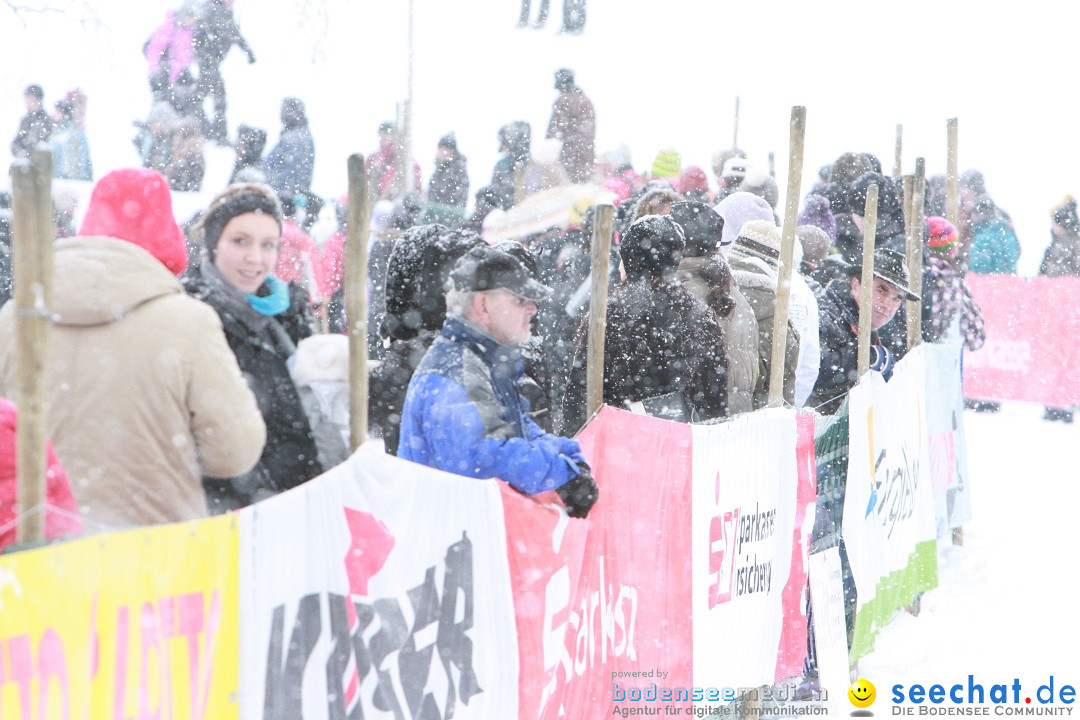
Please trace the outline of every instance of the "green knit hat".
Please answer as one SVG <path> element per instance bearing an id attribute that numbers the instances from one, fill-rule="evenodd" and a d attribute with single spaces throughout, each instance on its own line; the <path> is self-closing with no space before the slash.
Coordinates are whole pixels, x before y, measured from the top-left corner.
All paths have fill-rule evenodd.
<path id="1" fill-rule="evenodd" d="M 652 166 L 652 176 L 656 178 L 670 178 L 679 176 L 682 169 L 681 158 L 677 150 L 670 148 L 666 148 L 659 151 Z"/>

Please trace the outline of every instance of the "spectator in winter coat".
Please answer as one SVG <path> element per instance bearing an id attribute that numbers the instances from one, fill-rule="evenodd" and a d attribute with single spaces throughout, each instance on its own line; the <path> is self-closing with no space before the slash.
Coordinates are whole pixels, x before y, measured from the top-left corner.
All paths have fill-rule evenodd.
<path id="1" fill-rule="evenodd" d="M 195 39 L 195 50 L 198 65 L 201 97 L 213 96 L 214 117 L 205 130 L 208 138 L 220 144 L 226 144 L 228 136 L 226 118 L 227 101 L 220 66 L 230 49 L 235 43 L 246 55 L 249 63 L 255 63 L 254 53 L 240 32 L 232 11 L 232 0 L 206 0 L 196 26 Z"/>
<path id="2" fill-rule="evenodd" d="M 972 234 L 968 257 L 969 271 L 979 274 L 1016 274 L 1020 250 L 1016 236 L 1008 220 L 1001 214 L 991 197 L 985 194 L 975 198 L 972 203 L 969 217 Z"/>
<path id="3" fill-rule="evenodd" d="M 167 181 L 156 171 L 125 168 L 105 175 L 95 186 L 78 237 L 57 241 L 54 246 L 53 324 L 47 382 L 50 389 L 49 433 L 64 464 L 84 520 L 89 526 L 118 527 L 190 520 L 207 516 L 207 500 L 199 479 L 202 474 L 235 475 L 252 468 L 264 446 L 265 428 L 254 399 L 223 336 L 219 319 L 210 309 L 186 296 L 175 276 L 185 269 L 187 258 L 183 234 L 173 218 Z M 10 394 L 14 384 L 14 308 L 10 302 L 0 313 L 0 393 Z"/>
<path id="4" fill-rule="evenodd" d="M 735 284 L 731 269 L 719 250 L 724 220 L 713 208 L 699 202 L 680 202 L 672 206 L 671 216 L 683 229 L 686 240 L 684 256 L 679 263 L 677 276 L 684 288 L 712 309 L 723 330 L 726 351 L 727 369 L 726 375 L 728 412 L 732 416 L 752 411 L 753 394 L 757 381 L 757 325 L 752 309 Z"/>
<path id="5" fill-rule="evenodd" d="M 314 305 L 320 305 L 325 299 L 319 292 L 324 283 L 322 275 L 323 268 L 317 244 L 296 222 L 297 206 L 293 196 L 283 196 L 279 198 L 281 208 L 282 232 L 277 251 L 277 260 L 272 272 L 277 279 L 292 286 L 303 294 Z"/>
<path id="6" fill-rule="evenodd" d="M 728 255 L 735 282 L 753 310 L 757 322 L 758 352 L 758 380 L 753 399 L 753 408 L 757 410 L 768 406 L 776 289 L 778 280 L 780 251 L 780 232 L 771 220 L 750 220 L 744 224 Z M 789 320 L 785 350 L 783 399 L 789 404 L 794 404 L 796 377 L 799 358 L 800 336 Z"/>
<path id="7" fill-rule="evenodd" d="M 814 225 L 797 225 L 796 230 L 796 237 L 798 245 L 802 252 L 802 260 L 797 270 L 817 297 L 824 292 L 824 288 L 813 275 L 826 258 L 830 248 L 829 238 L 825 231 Z"/>
<path id="8" fill-rule="evenodd" d="M 198 224 L 206 254 L 197 274 L 185 277 L 185 287 L 192 296 L 208 304 L 220 317 L 228 343 L 255 396 L 267 430 L 267 444 L 255 468 L 243 473 L 207 473 L 203 480 L 214 514 L 242 507 L 301 484 L 322 472 L 312 430 L 287 365 L 300 340 L 313 334 L 309 300 L 303 291 L 273 276 L 282 235 L 282 211 L 276 197 L 268 186 L 252 184 L 231 185 L 213 199 Z"/>
<path id="9" fill-rule="evenodd" d="M 52 130 L 52 121 L 42 106 L 44 94 L 40 85 L 29 85 L 24 92 L 24 99 L 27 113 L 22 119 L 15 137 L 11 145 L 11 152 L 14 158 L 28 158 L 33 147 L 42 142 L 48 143 Z"/>
<path id="10" fill-rule="evenodd" d="M 926 218 L 927 234 L 923 284 L 922 333 L 924 342 L 941 342 L 959 316 L 960 335 L 967 350 L 976 351 L 985 343 L 985 334 L 981 312 L 964 280 L 964 273 L 958 258 L 958 233 L 955 227 L 942 217 L 932 216 Z"/>
<path id="11" fill-rule="evenodd" d="M 572 517 L 584 517 L 597 499 L 598 489 L 577 441 L 545 433 L 528 417 L 529 405 L 519 396 L 515 383 L 524 371 L 516 348 L 530 338 L 530 321 L 537 311 L 536 302 L 545 298 L 551 290 L 529 276 L 527 269 L 513 256 L 492 247 L 478 246 L 461 257 L 451 273 L 452 288 L 446 296 L 448 315 L 440 334 L 424 356 L 410 382 L 403 413 L 398 456 L 446 471 L 476 478 L 498 477 L 522 493 L 534 494 L 550 490 L 558 491 Z"/>
<path id="12" fill-rule="evenodd" d="M 16 543 L 17 525 L 13 522 L 20 513 L 26 513 L 29 508 L 20 508 L 17 514 L 18 499 L 16 455 L 17 451 L 17 414 L 15 405 L 5 398 L 0 397 L 0 551 Z M 79 517 L 79 510 L 74 498 L 64 469 L 54 452 L 52 444 L 48 442 L 46 464 L 45 533 L 46 539 L 54 539 L 83 532 L 83 525 Z"/>
<path id="13" fill-rule="evenodd" d="M 604 402 L 617 408 L 640 402 L 647 412 L 686 422 L 727 416 L 727 361 L 723 330 L 712 310 L 685 288 L 676 277 L 685 244 L 683 229 L 669 216 L 648 215 L 633 222 L 622 238 L 620 248 L 627 279 L 614 289 L 608 307 L 604 363 Z M 584 317 L 576 335 L 574 359 L 564 407 L 566 428 L 575 431 L 586 422 L 586 347 L 588 319 Z"/>
<path id="14" fill-rule="evenodd" d="M 737 191 L 750 166 L 744 151 L 737 148 L 731 148 L 714 154 L 712 162 L 713 172 L 717 179 L 718 188 L 714 200 L 717 204 L 733 193 Z"/>
<path id="15" fill-rule="evenodd" d="M 1044 255 L 1040 268 L 1040 274 L 1047 277 L 1080 277 L 1080 220 L 1077 213 L 1077 201 L 1069 196 L 1052 211 L 1051 242 Z M 1047 407 L 1044 416 L 1045 420 L 1060 420 L 1066 423 L 1073 423 L 1073 410 L 1069 408 L 1053 408 Z"/>
<path id="16" fill-rule="evenodd" d="M 407 177 L 408 171 L 400 167 L 399 148 L 396 136 L 397 130 L 392 122 L 384 122 L 378 127 L 379 149 L 365 159 L 365 166 L 368 182 L 368 190 L 376 200 L 387 200 L 396 201 L 404 194 L 410 192 L 421 193 L 421 172 L 419 164 L 412 160 L 412 175 L 411 182 L 403 176 L 403 171 Z"/>
<path id="17" fill-rule="evenodd" d="M 55 104 L 53 131 L 50 138 L 50 143 L 53 153 L 53 164 L 54 178 L 92 181 L 92 169 L 86 132 L 77 122 L 72 102 L 61 100 Z"/>
<path id="18" fill-rule="evenodd" d="M 829 254 L 829 251 L 836 240 L 836 221 L 828 198 L 823 195 L 812 193 L 804 197 L 803 206 L 797 217 L 797 226 L 815 226 L 824 232 L 828 240 L 823 257 Z M 809 260 L 811 255 L 816 256 L 816 253 L 806 253 L 803 260 Z"/>
<path id="19" fill-rule="evenodd" d="M 572 183 L 585 183 L 591 179 L 595 157 L 594 145 L 596 132 L 595 121 L 595 111 L 592 103 L 576 84 L 573 71 L 564 68 L 555 72 L 555 88 L 559 93 L 553 105 L 546 133 L 546 138 L 556 138 L 562 141 L 560 159 Z"/>
<path id="20" fill-rule="evenodd" d="M 147 62 L 150 85 L 155 101 L 167 100 L 182 71 L 190 69 L 194 59 L 195 28 L 197 21 L 197 11 L 193 2 L 185 1 L 178 11 L 167 11 L 165 21 L 155 29 L 145 44 L 143 50 Z"/>
<path id="21" fill-rule="evenodd" d="M 171 104 L 161 100 L 153 105 L 145 123 L 136 123 L 141 129 L 135 140 L 140 156 L 142 167 L 157 171 L 164 175 L 168 173 L 173 157 L 174 132 L 179 116 Z"/>
<path id="22" fill-rule="evenodd" d="M 439 139 L 436 159 L 436 167 L 429 181 L 426 207 L 424 217 L 424 223 L 438 223 L 451 227 L 460 226 L 464 219 L 468 196 L 469 182 L 467 171 L 467 158 L 458 151 L 456 139 L 452 132 Z"/>
<path id="23" fill-rule="evenodd" d="M 0 551 L 14 544 L 17 537 L 17 526 L 14 522 L 19 513 L 26 513 L 28 508 L 21 508 L 17 514 L 18 499 L 16 455 L 17 451 L 17 414 L 15 405 L 5 398 L 0 397 Z M 45 514 L 45 535 L 48 540 L 81 533 L 84 527 L 79 517 L 79 510 L 74 498 L 64 469 L 49 442 L 47 446 Z"/>
<path id="24" fill-rule="evenodd" d="M 803 407 L 812 391 L 819 371 L 820 349 L 818 340 L 819 332 L 819 309 L 816 294 L 810 283 L 799 270 L 803 262 L 803 251 L 801 243 L 796 242 L 793 249 L 794 268 L 790 276 L 789 321 L 799 335 L 799 351 L 795 385 L 795 407 Z"/>
<path id="25" fill-rule="evenodd" d="M 263 174 L 263 154 L 267 140 L 267 134 L 265 130 L 242 124 L 238 127 L 235 148 L 235 157 L 233 170 L 230 176 L 228 185 L 239 181 L 238 174 L 242 171 L 249 168 Z"/>
<path id="26" fill-rule="evenodd" d="M 389 341 L 381 365 L 370 373 L 369 416 L 372 426 L 380 427 L 387 452 L 394 453 L 398 447 L 402 409 L 409 380 L 430 346 L 438 335 L 446 318 L 445 285 L 455 261 L 471 249 L 484 243 L 479 236 L 469 231 L 454 230 L 435 224 L 409 228 L 392 247 L 385 273 L 385 312 L 380 333 Z"/>
<path id="27" fill-rule="evenodd" d="M 499 206 L 507 210 L 524 197 L 523 180 L 519 182 L 518 173 L 523 173 L 530 160 L 532 150 L 531 145 L 531 125 L 524 121 L 515 121 L 500 127 L 498 134 L 500 158 L 495 165 L 490 185 L 500 199 Z"/>
<path id="28" fill-rule="evenodd" d="M 848 280 L 835 280 L 830 283 L 820 302 L 820 337 L 821 355 L 820 372 L 808 405 L 824 414 L 834 414 L 840 407 L 846 394 L 858 381 L 858 342 L 860 278 L 853 266 Z M 879 248 L 874 255 L 874 286 L 872 291 L 870 369 L 881 373 L 887 381 L 891 376 L 895 359 L 879 339 L 875 333 L 893 317 L 905 299 L 918 300 L 919 296 L 911 291 L 906 258 L 901 254 L 887 248 Z"/>
<path id="29" fill-rule="evenodd" d="M 191 117 L 180 120 L 176 125 L 173 140 L 173 154 L 168 173 L 171 190 L 181 192 L 198 192 L 201 188 L 206 167 L 206 162 L 203 150 L 203 141 L 197 121 Z"/>
<path id="30" fill-rule="evenodd" d="M 309 128 L 304 102 L 294 97 L 287 97 L 282 100 L 280 115 L 282 130 L 278 142 L 265 158 L 264 169 L 268 183 L 281 197 L 292 197 L 302 192 L 309 191 L 313 175 L 315 148 L 312 134 Z"/>

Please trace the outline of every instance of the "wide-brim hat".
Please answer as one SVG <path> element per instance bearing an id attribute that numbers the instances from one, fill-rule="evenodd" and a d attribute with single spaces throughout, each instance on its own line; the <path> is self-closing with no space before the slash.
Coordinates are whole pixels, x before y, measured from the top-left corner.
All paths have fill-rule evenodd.
<path id="1" fill-rule="evenodd" d="M 479 292 L 502 289 L 525 299 L 536 302 L 544 300 L 551 296 L 553 290 L 532 277 L 529 271 L 522 262 L 509 253 L 490 246 L 480 246 L 472 249 L 459 259 L 450 275 L 455 289 L 462 291 Z"/>
<path id="2" fill-rule="evenodd" d="M 904 292 L 907 300 L 920 301 L 922 297 L 911 288 L 910 274 L 906 257 L 898 251 L 890 248 L 878 248 L 874 254 L 874 266 L 873 275 L 893 285 Z M 850 265 L 847 272 L 853 277 L 858 277 L 861 271 L 858 265 Z"/>

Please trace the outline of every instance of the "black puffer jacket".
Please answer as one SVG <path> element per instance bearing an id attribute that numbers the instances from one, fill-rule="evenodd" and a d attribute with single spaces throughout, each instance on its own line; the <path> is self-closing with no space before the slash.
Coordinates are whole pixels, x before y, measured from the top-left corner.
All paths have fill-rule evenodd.
<path id="1" fill-rule="evenodd" d="M 266 444 L 259 462 L 253 470 L 238 478 L 203 478 L 211 512 L 218 513 L 239 508 L 304 483 L 322 472 L 312 431 L 286 364 L 297 343 L 312 333 L 310 305 L 306 292 L 293 285 L 289 286 L 290 304 L 287 310 L 273 317 L 260 314 L 251 307 L 242 294 L 226 281 L 211 262 L 204 262 L 196 274 L 183 278 L 185 289 L 190 295 L 210 305 L 219 315 L 229 345 L 236 357 L 240 368 L 254 393 L 267 429 Z"/>
<path id="2" fill-rule="evenodd" d="M 858 383 L 858 307 L 851 295 L 849 279 L 839 279 L 831 281 L 819 301 L 819 332 L 821 359 L 817 381 L 806 405 L 823 414 L 833 414 L 839 409 L 847 392 Z M 871 333 L 871 344 L 879 344 L 877 333 Z"/>
<path id="3" fill-rule="evenodd" d="M 617 286 L 608 304 L 604 372 L 604 403 L 621 408 L 627 400 L 633 402 L 671 393 L 681 393 L 686 406 L 692 411 L 696 420 L 727 416 L 726 352 L 723 331 L 712 311 L 683 287 L 673 275 L 661 278 L 643 278 Z M 588 318 L 586 314 L 576 336 L 574 358 L 564 405 L 564 434 L 576 433 L 586 421 L 586 378 Z"/>
<path id="4" fill-rule="evenodd" d="M 454 263 L 471 248 L 484 243 L 479 236 L 469 231 L 453 230 L 438 224 L 411 227 L 393 246 L 388 262 L 385 277 L 385 308 L 380 335 L 390 340 L 381 364 L 372 370 L 369 382 L 369 420 L 372 427 L 380 427 L 387 452 L 396 453 L 403 404 L 412 374 L 441 330 L 446 317 L 445 282 Z"/>

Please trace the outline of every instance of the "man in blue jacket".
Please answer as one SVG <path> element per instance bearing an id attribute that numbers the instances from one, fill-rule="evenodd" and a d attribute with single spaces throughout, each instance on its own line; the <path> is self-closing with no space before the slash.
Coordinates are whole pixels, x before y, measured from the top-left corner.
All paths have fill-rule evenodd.
<path id="1" fill-rule="evenodd" d="M 522 361 L 516 347 L 530 338 L 530 321 L 537 311 L 537 303 L 551 295 L 551 289 L 540 283 L 516 257 L 492 247 L 481 246 L 469 251 L 458 261 L 450 275 L 451 288 L 447 295 L 447 317 L 440 336 L 435 340 L 412 377 L 404 404 L 398 453 L 400 457 L 453 473 L 478 478 L 498 477 L 526 495 L 556 489 L 572 517 L 585 517 L 597 497 L 598 489 L 577 441 L 544 433 L 529 416 L 529 404 L 519 396 L 515 384 L 523 375 Z"/>

